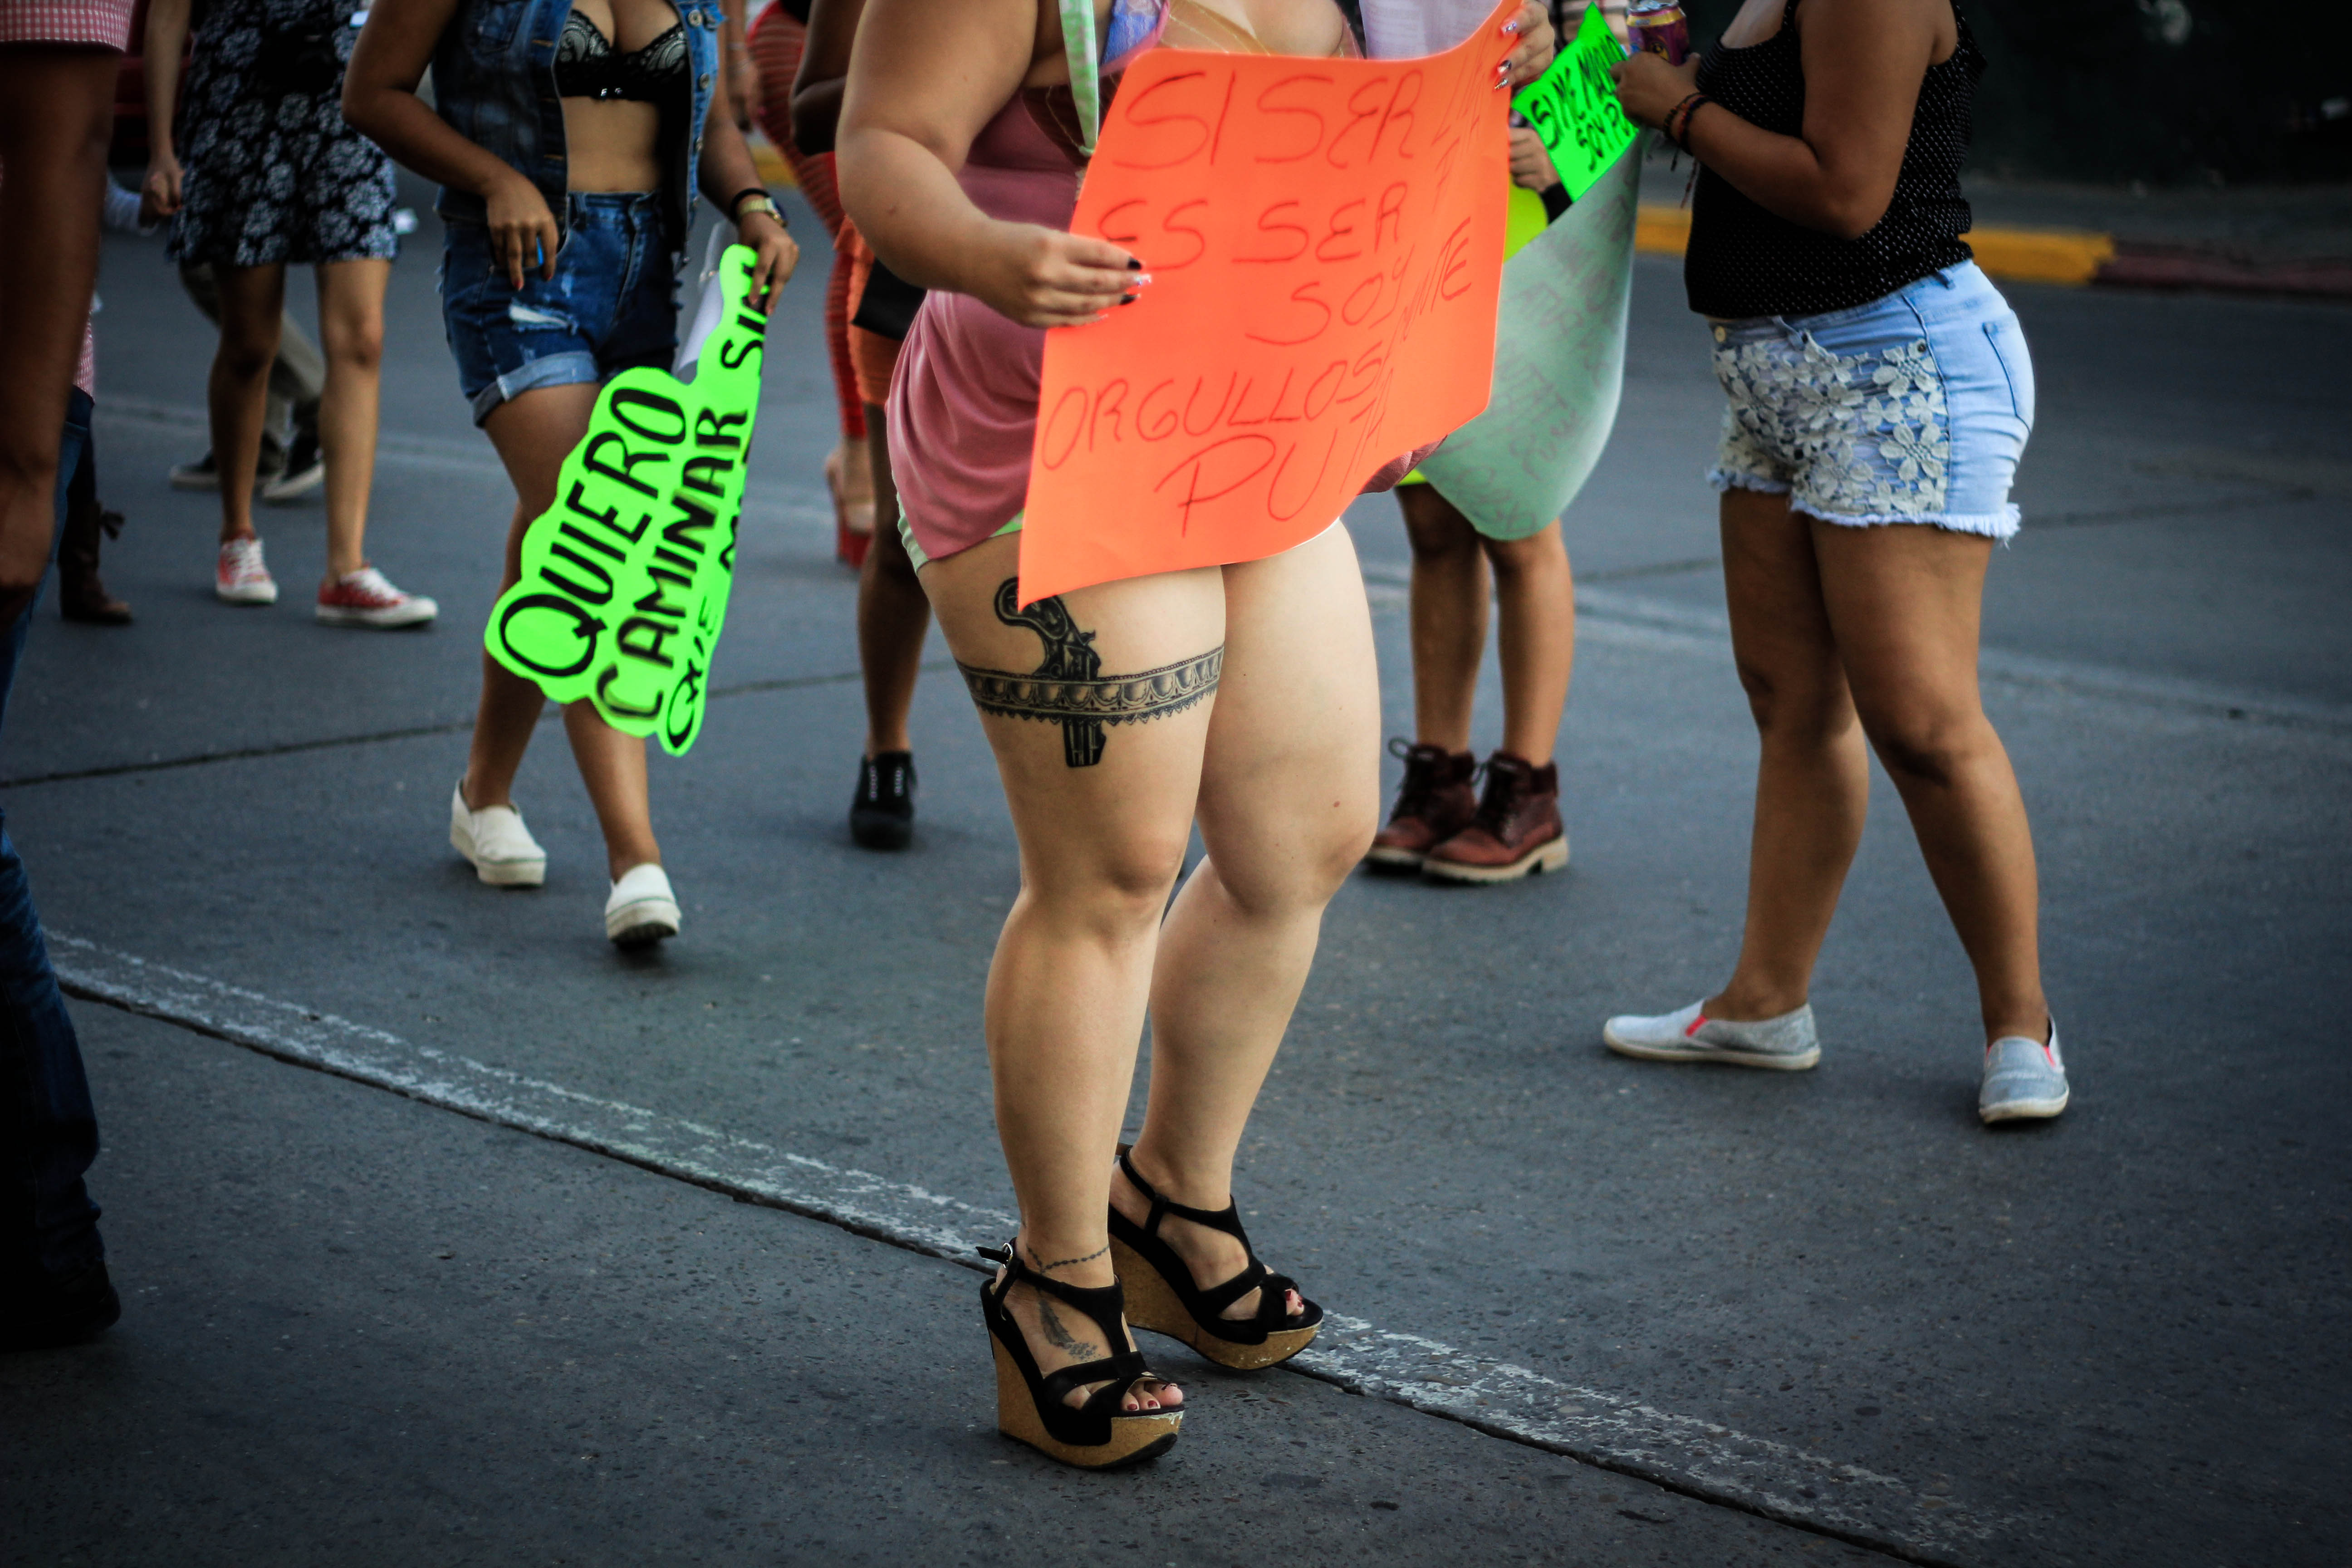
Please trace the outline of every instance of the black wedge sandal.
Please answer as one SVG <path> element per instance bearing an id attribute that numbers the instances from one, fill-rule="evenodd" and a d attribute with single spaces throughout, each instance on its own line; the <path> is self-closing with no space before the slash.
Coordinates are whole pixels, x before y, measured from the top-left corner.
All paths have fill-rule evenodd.
<path id="1" fill-rule="evenodd" d="M 1228 1368 L 1249 1370 L 1277 1364 L 1305 1350 L 1319 1331 L 1323 1309 L 1302 1297 L 1303 1311 L 1293 1318 L 1285 1306 L 1295 1281 L 1269 1270 L 1251 1248 L 1235 1204 L 1215 1213 L 1177 1205 L 1161 1196 L 1135 1169 L 1129 1146 L 1121 1145 L 1118 1156 L 1120 1172 L 1152 1205 L 1145 1222 L 1139 1226 L 1112 1207 L 1109 1217 L 1112 1258 L 1119 1281 L 1130 1291 L 1129 1325 L 1176 1337 L 1204 1357 Z M 1249 1255 L 1248 1264 L 1230 1280 L 1206 1289 L 1198 1289 L 1186 1261 L 1158 1234 L 1162 1219 L 1170 1215 L 1226 1234 L 1240 1241 Z M 1254 1289 L 1261 1291 L 1256 1313 L 1248 1319 L 1228 1320 L 1220 1314 Z"/>
<path id="2" fill-rule="evenodd" d="M 1034 1272 L 1018 1258 L 1017 1242 L 1003 1248 L 978 1247 L 981 1256 L 1007 1266 L 1004 1275 L 982 1286 L 983 1318 L 994 1345 L 1000 1431 L 1066 1465 L 1100 1470 L 1139 1463 L 1164 1454 L 1176 1443 L 1182 1418 L 1181 1408 L 1126 1412 L 1119 1407 L 1129 1388 L 1141 1378 L 1155 1378 L 1139 1350 L 1130 1350 L 1044 1374 L 1004 1300 L 1014 1283 L 1027 1284 L 1087 1316 L 1112 1347 L 1129 1342 L 1120 1284 L 1084 1289 Z M 1077 1407 L 1065 1403 L 1069 1393 L 1087 1384 L 1105 1384 Z"/>

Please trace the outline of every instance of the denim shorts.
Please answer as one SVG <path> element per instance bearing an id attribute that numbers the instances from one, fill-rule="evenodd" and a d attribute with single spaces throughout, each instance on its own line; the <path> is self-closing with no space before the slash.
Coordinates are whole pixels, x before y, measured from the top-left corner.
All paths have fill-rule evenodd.
<path id="1" fill-rule="evenodd" d="M 2036 384 L 2019 320 L 1997 289 L 1972 261 L 1940 271 L 1863 306 L 1813 316 L 1712 321 L 1715 371 L 1729 399 L 1713 486 L 1790 495 L 1792 509 L 1839 525 L 1918 523 L 2006 541 L 2020 526 L 2009 490 L 2034 417 Z"/>
<path id="2" fill-rule="evenodd" d="M 477 425 L 502 403 L 535 387 L 601 382 L 624 370 L 640 366 L 670 367 L 677 348 L 677 244 L 658 194 L 591 194 L 568 196 L 566 234 L 551 280 L 530 269 L 519 293 L 494 261 L 487 227 L 456 219 L 447 224 L 441 282 L 445 327 Z"/>

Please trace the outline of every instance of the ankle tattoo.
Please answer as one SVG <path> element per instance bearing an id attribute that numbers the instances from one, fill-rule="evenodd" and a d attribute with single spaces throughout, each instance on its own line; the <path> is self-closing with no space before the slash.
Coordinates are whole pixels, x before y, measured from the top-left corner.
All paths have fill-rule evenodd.
<path id="1" fill-rule="evenodd" d="M 1106 744 L 1106 725 L 1140 722 L 1188 709 L 1215 691 L 1221 674 L 1223 648 L 1131 675 L 1103 676 L 1100 656 L 1091 647 L 1096 633 L 1080 629 L 1059 596 L 1048 596 L 1024 609 L 1019 605 L 1017 577 L 1003 581 L 994 597 L 994 611 L 1003 625 L 1026 626 L 1038 635 L 1045 647 L 1044 663 L 1027 676 L 958 663 L 976 706 L 986 714 L 1060 723 L 1064 730 L 1066 766 L 1076 768 L 1098 764 Z"/>
<path id="2" fill-rule="evenodd" d="M 1049 1342 L 1079 1363 L 1097 1359 L 1104 1353 L 1095 1343 L 1069 1328 L 1055 1310 L 1053 1298 L 1041 1291 L 1037 1293 L 1041 1327 Z"/>
<path id="3" fill-rule="evenodd" d="M 1039 1273 L 1048 1273 L 1058 1268 L 1091 1261 L 1107 1255 L 1108 1248 L 1108 1245 L 1091 1253 L 1079 1257 L 1064 1259 L 1050 1263 L 1041 1262 L 1034 1249 L 1030 1249 L 1031 1266 Z"/>

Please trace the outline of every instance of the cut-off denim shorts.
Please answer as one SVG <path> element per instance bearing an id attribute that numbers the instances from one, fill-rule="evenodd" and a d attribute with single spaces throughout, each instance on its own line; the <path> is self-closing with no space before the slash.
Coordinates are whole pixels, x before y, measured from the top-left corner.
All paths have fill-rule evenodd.
<path id="1" fill-rule="evenodd" d="M 2017 316 L 1973 262 L 1948 268 L 1860 307 L 1807 317 L 1713 321 L 1714 367 L 1729 400 L 1711 484 L 1790 496 L 1791 509 L 1832 523 L 1859 526 L 1913 522 L 2006 541 L 2020 526 L 2009 491 L 2035 415 L 2032 365 Z"/>
<path id="2" fill-rule="evenodd" d="M 677 305 L 677 243 L 656 193 L 586 193 L 567 196 L 566 234 L 551 280 L 529 268 L 519 292 L 494 259 L 486 226 L 462 221 L 448 222 L 441 281 L 446 331 L 478 426 L 502 403 L 537 387 L 604 381 L 623 370 L 642 366 L 670 367 L 675 353 Z"/>

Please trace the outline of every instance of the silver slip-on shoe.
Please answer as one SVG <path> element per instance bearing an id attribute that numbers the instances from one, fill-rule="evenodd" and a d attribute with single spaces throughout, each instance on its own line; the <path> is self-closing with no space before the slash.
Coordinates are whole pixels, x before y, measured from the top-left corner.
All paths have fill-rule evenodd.
<path id="1" fill-rule="evenodd" d="M 1812 1068 L 1819 1060 L 1820 1049 L 1810 1004 L 1772 1019 L 1741 1022 L 1707 1018 L 1702 1012 L 1703 1003 L 1695 1003 L 1674 1013 L 1659 1016 L 1620 1016 L 1608 1019 L 1603 1031 L 1604 1044 L 1617 1054 L 1646 1059 L 1678 1061 L 1711 1061 L 1780 1070 L 1800 1070 Z"/>
<path id="2" fill-rule="evenodd" d="M 2047 1045 L 2025 1037 L 2005 1037 L 1992 1042 L 1986 1050 L 1979 1097 L 1979 1119 L 1987 1124 L 2013 1120 L 2054 1118 L 2066 1109 L 2071 1096 L 2053 1019 Z"/>

